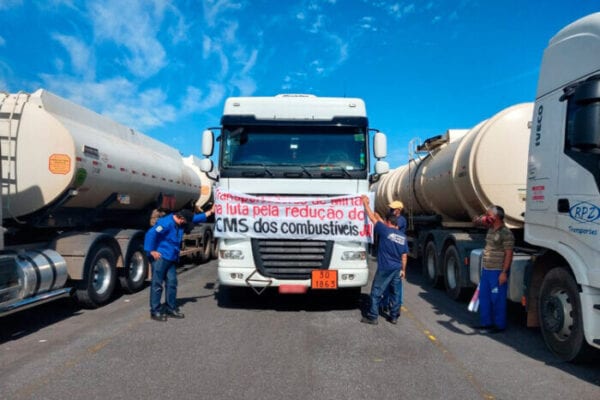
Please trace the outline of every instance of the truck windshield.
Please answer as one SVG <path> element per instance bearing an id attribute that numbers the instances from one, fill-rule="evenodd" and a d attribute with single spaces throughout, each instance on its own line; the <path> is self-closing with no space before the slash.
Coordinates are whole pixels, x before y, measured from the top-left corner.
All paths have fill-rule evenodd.
<path id="1" fill-rule="evenodd" d="M 223 129 L 221 140 L 221 168 L 252 167 L 258 166 L 272 170 L 279 167 L 284 168 L 294 167 L 306 170 L 311 169 L 349 171 L 364 171 L 367 167 L 367 135 L 366 129 L 359 127 L 318 127 L 312 126 L 308 128 L 304 126 L 291 127 L 273 126 L 254 126 L 234 127 L 230 126 Z"/>

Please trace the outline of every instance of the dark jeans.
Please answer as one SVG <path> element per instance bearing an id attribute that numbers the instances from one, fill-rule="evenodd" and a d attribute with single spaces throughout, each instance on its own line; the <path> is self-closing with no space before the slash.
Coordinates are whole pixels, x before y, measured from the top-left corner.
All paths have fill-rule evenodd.
<path id="1" fill-rule="evenodd" d="M 402 294 L 402 281 L 400 277 L 400 270 L 398 269 L 383 271 L 377 268 L 373 281 L 371 291 L 371 302 L 367 317 L 371 319 L 377 319 L 379 312 L 379 308 L 382 296 L 384 292 L 389 287 L 390 292 L 389 296 L 390 302 L 390 318 L 394 319 L 398 318 L 401 304 Z"/>
<path id="2" fill-rule="evenodd" d="M 389 285 L 382 295 L 382 297 L 380 305 L 382 308 L 386 308 L 390 309 L 392 305 L 391 285 Z M 400 279 L 399 287 L 400 297 L 398 302 L 401 306 L 403 303 L 403 286 L 402 279 Z"/>
<path id="3" fill-rule="evenodd" d="M 161 301 L 164 282 L 166 289 L 165 299 L 167 311 L 172 311 L 177 309 L 176 301 L 177 293 L 177 285 L 176 262 L 166 260 L 161 258 L 151 263 L 152 265 L 153 271 L 151 283 L 150 304 L 150 309 L 151 313 L 157 313 L 161 312 Z"/>

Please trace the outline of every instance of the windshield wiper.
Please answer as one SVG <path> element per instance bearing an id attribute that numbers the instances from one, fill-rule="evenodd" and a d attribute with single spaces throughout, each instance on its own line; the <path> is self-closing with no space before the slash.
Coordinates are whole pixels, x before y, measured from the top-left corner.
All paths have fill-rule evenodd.
<path id="1" fill-rule="evenodd" d="M 300 166 L 303 172 L 307 174 L 309 177 L 310 178 L 314 177 L 313 176 L 307 169 L 305 166 L 301 165 Z"/>
<path id="2" fill-rule="evenodd" d="M 245 166 L 258 166 L 263 168 L 266 174 L 267 174 L 271 177 L 274 177 L 273 173 L 270 171 L 264 163 L 238 163 L 233 165 L 230 167 Z"/>
<path id="3" fill-rule="evenodd" d="M 285 167 L 296 167 L 301 169 L 302 171 L 300 174 L 304 173 L 310 178 L 314 177 L 313 176 L 307 169 L 304 165 L 300 164 L 288 163 L 275 163 L 277 164 L 273 164 L 270 166 L 280 167 L 278 166 Z"/>
<path id="4" fill-rule="evenodd" d="M 325 171 L 321 173 L 321 176 L 326 177 L 339 177 L 340 175 L 336 172 L 329 172 Z M 345 168 L 340 166 L 340 167 L 337 168 L 342 172 L 342 177 L 345 176 L 349 178 L 352 178 L 352 176 Z"/>

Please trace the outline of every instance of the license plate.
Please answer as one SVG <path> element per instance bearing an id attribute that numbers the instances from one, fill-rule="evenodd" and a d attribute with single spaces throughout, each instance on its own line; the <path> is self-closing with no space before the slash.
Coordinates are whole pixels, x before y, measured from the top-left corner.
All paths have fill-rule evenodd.
<path id="1" fill-rule="evenodd" d="M 311 289 L 337 289 L 338 283 L 337 270 L 312 270 L 312 280 Z"/>

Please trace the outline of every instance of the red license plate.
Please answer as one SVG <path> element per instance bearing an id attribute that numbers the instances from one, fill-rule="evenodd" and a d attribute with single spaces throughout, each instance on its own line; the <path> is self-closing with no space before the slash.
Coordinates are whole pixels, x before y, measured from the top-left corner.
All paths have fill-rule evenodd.
<path id="1" fill-rule="evenodd" d="M 337 270 L 312 270 L 312 276 L 311 289 L 337 289 L 338 285 L 338 281 Z"/>

